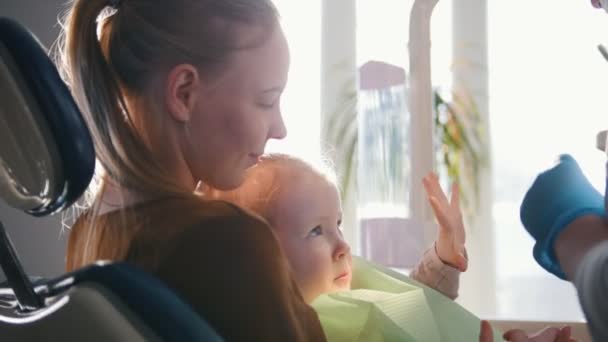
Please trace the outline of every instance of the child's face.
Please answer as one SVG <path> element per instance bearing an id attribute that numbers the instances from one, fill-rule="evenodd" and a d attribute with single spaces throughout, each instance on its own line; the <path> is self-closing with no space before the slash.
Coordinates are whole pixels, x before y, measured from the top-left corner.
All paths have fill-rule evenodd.
<path id="1" fill-rule="evenodd" d="M 320 176 L 312 173 L 303 171 L 297 173 L 283 189 L 277 199 L 274 214 L 274 228 L 292 268 L 295 278 L 306 301 L 310 302 L 323 293 L 349 289 L 351 280 L 351 259 L 350 248 L 344 240 L 340 229 L 341 215 L 341 207 L 339 195 L 335 186 Z"/>

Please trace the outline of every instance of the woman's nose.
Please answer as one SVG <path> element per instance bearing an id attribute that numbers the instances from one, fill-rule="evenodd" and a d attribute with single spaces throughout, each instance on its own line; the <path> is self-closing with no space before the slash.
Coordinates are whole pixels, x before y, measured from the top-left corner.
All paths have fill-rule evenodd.
<path id="1" fill-rule="evenodd" d="M 280 140 L 286 137 L 287 131 L 281 112 L 279 111 L 278 115 L 275 121 L 271 126 L 269 134 L 269 138 L 271 139 L 275 139 Z"/>

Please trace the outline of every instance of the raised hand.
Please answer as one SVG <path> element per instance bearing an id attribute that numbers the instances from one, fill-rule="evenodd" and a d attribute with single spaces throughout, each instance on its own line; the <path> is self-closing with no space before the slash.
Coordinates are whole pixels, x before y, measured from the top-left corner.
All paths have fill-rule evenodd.
<path id="1" fill-rule="evenodd" d="M 463 220 L 459 202 L 459 190 L 456 183 L 452 184 L 451 198 L 449 202 L 439 183 L 438 177 L 435 173 L 431 172 L 424 177 L 423 182 L 427 195 L 428 199 L 439 225 L 439 229 L 435 247 L 439 257 L 443 262 L 452 266 L 463 272 L 468 268 L 468 260 L 466 256 L 465 241 L 465 232 Z"/>

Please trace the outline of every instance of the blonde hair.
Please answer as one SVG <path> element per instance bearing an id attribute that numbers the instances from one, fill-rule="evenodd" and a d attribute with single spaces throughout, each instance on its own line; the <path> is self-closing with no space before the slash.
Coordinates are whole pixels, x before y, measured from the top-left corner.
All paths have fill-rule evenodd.
<path id="1" fill-rule="evenodd" d="M 93 138 L 97 158 L 103 170 L 100 193 L 109 180 L 122 187 L 150 197 L 160 197 L 167 194 L 190 195 L 194 189 L 185 189 L 179 185 L 176 177 L 163 168 L 155 158 L 147 139 L 147 128 L 158 125 L 160 105 L 154 102 L 156 98 L 152 84 L 177 64 L 191 64 L 201 71 L 216 74 L 229 67 L 231 52 L 259 45 L 261 41 L 244 43 L 239 40 L 238 29 L 243 25 L 258 25 L 267 34 L 276 26 L 278 14 L 271 0 L 73 0 L 62 22 L 63 31 L 56 46 L 57 63 L 77 102 Z M 71 267 L 78 267 L 102 257 L 121 259 L 136 231 L 126 226 L 104 232 L 95 229 L 95 220 L 91 219 L 88 229 L 80 232 L 85 237 L 71 233 L 67 259 L 76 258 Z M 99 194 L 88 197 L 94 199 L 91 218 L 99 208 Z"/>
<path id="2" fill-rule="evenodd" d="M 337 187 L 336 175 L 332 168 L 327 161 L 323 160 L 316 162 L 306 161 L 294 156 L 278 153 L 273 153 L 262 156 L 257 164 L 248 171 L 244 182 L 239 188 L 229 191 L 220 191 L 212 189 L 207 189 L 206 194 L 208 198 L 225 200 L 236 204 L 252 211 L 265 219 L 273 226 L 275 222 L 275 212 L 276 202 L 288 183 L 296 181 L 303 175 L 313 175 Z"/>

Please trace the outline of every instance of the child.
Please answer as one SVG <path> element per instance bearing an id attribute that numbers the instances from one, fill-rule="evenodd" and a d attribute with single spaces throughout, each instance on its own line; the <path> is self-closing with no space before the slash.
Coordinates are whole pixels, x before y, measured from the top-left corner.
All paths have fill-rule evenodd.
<path id="1" fill-rule="evenodd" d="M 411 304 L 419 300 L 443 304 L 448 300 L 428 289 L 422 290 L 419 284 L 395 273 L 377 268 L 359 259 L 353 261 L 349 246 L 344 240 L 340 229 L 341 219 L 341 202 L 333 173 L 290 156 L 279 154 L 263 156 L 258 164 L 249 170 L 245 181 L 241 187 L 230 192 L 206 191 L 205 196 L 230 201 L 251 210 L 266 219 L 274 230 L 290 264 L 295 279 L 305 299 L 316 308 L 329 340 L 353 340 L 353 336 L 348 334 L 354 331 L 358 340 L 383 339 L 415 340 L 419 341 L 446 340 L 431 321 L 446 321 L 444 317 L 437 316 L 423 303 Z M 440 187 L 436 175 L 430 174 L 423 181 L 432 207 L 438 219 L 440 227 L 437 242 L 425 252 L 423 258 L 410 275 L 415 280 L 437 290 L 453 300 L 458 294 L 459 273 L 467 268 L 464 228 L 459 206 L 457 188 L 453 186 L 451 202 L 447 199 Z M 384 322 L 369 323 L 373 314 L 366 313 L 363 318 L 355 312 L 367 312 L 365 305 L 371 302 L 396 303 L 402 306 L 413 305 L 417 315 L 404 315 L 403 307 L 395 313 L 403 324 L 396 328 L 392 322 L 390 327 Z M 343 291 L 373 287 L 372 292 L 354 292 L 354 297 Z M 479 336 L 479 320 L 474 320 L 475 331 L 466 336 Z M 324 294 L 338 293 L 349 298 L 337 298 L 338 294 L 325 298 L 318 298 Z M 381 316 L 390 316 L 391 309 L 385 307 Z M 357 300 L 358 311 L 351 305 Z M 460 329 L 456 324 L 448 329 Z M 448 301 L 455 307 L 465 311 L 452 302 Z M 345 319 L 344 314 L 355 314 Z M 357 325 L 359 330 L 353 328 L 353 322 Z M 344 303 L 348 303 L 347 307 L 340 308 Z"/>
<path id="2" fill-rule="evenodd" d="M 212 198 L 230 201 L 251 210 L 268 221 L 274 229 L 292 268 L 299 286 L 307 301 L 311 302 L 321 294 L 350 288 L 351 276 L 351 258 L 349 246 L 343 239 L 340 227 L 341 221 L 341 202 L 333 173 L 320 167 L 316 167 L 300 159 L 282 154 L 263 155 L 258 164 L 249 170 L 245 182 L 237 190 L 225 192 L 213 191 L 209 194 Z M 434 174 L 430 174 L 423 180 L 433 209 L 439 218 L 440 228 L 438 240 L 435 245 L 424 253 L 423 259 L 411 273 L 411 277 L 443 293 L 453 299 L 458 295 L 459 271 L 466 271 L 467 263 L 464 253 L 464 231 L 458 201 L 458 191 L 453 191 L 451 205 L 446 199 Z"/>

